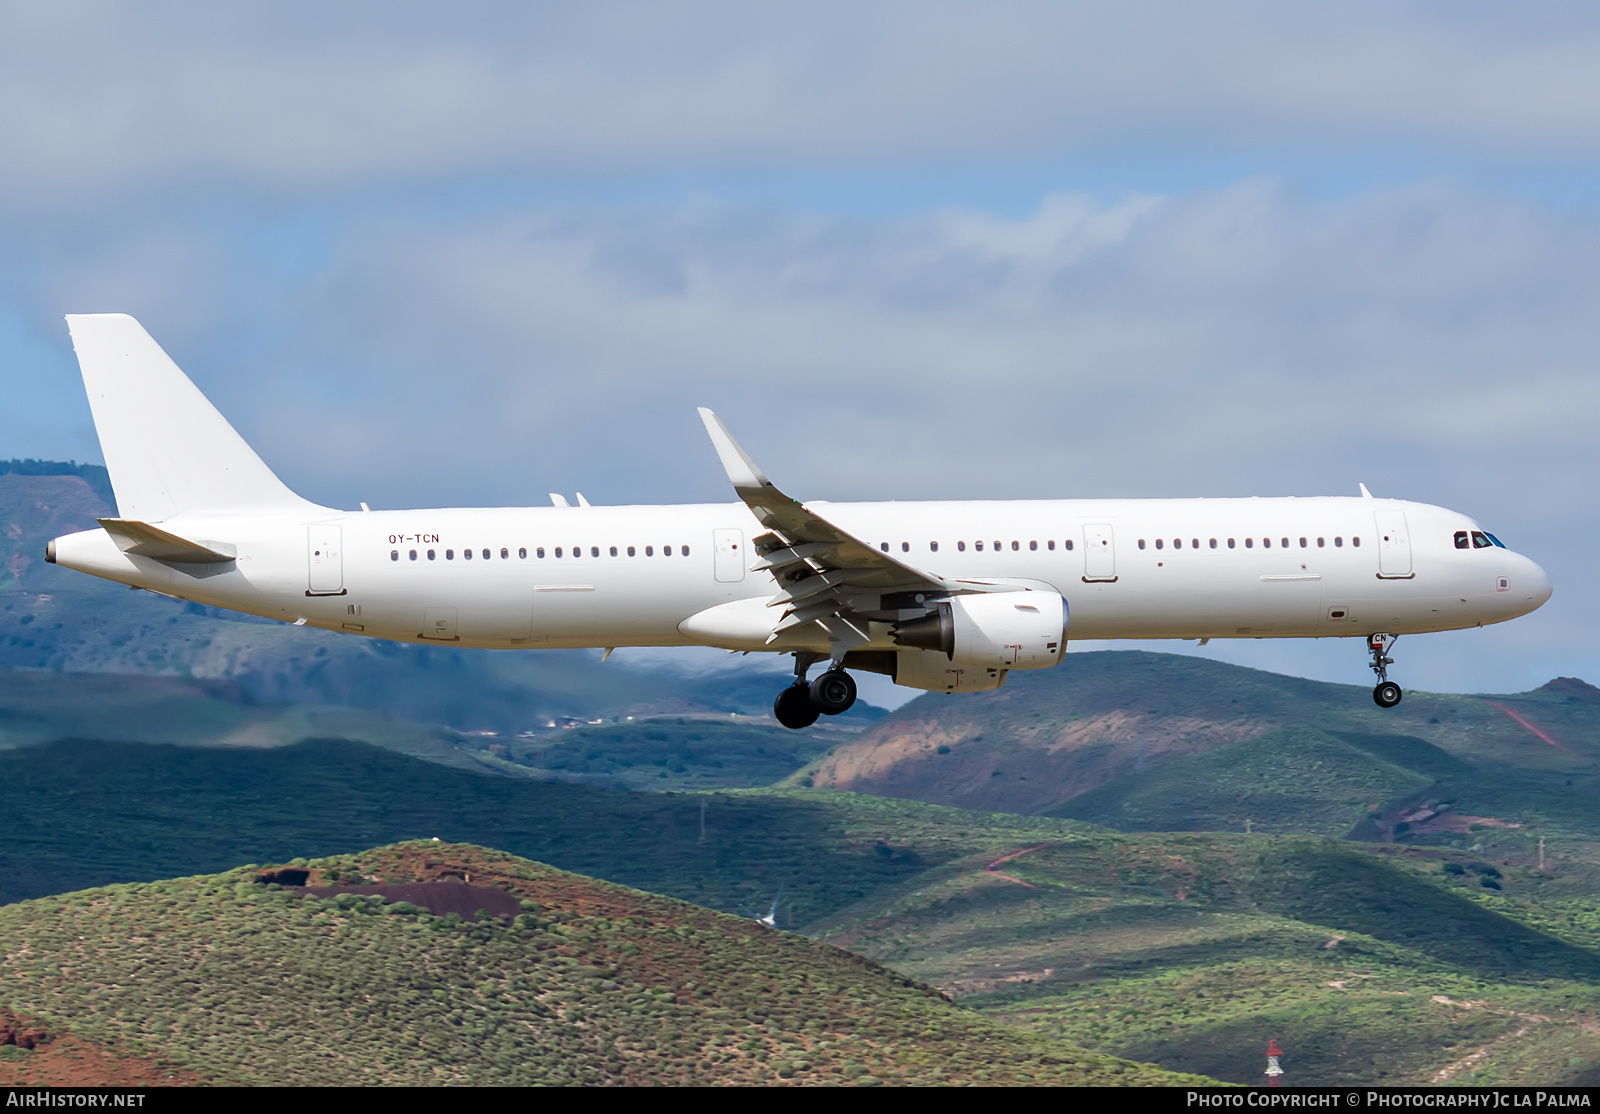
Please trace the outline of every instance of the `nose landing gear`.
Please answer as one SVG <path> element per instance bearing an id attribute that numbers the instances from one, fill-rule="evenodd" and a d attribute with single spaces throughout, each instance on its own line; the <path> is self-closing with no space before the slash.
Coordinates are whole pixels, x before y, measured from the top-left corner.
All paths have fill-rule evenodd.
<path id="1" fill-rule="evenodd" d="M 807 670 L 823 656 L 810 652 L 795 652 L 795 682 L 778 694 L 774 704 L 774 715 L 780 724 L 791 729 L 800 729 L 813 725 L 822 714 L 837 715 L 847 711 L 856 701 L 857 688 L 853 678 L 842 667 L 834 665 L 810 683 L 806 679 Z"/>
<path id="2" fill-rule="evenodd" d="M 1373 697 L 1376 704 L 1384 708 L 1390 708 L 1399 704 L 1404 696 L 1401 687 L 1387 678 L 1387 667 L 1395 663 L 1387 654 L 1399 637 L 1384 633 L 1374 633 L 1368 637 L 1368 647 L 1373 659 L 1370 665 L 1380 681 L 1373 690 Z"/>

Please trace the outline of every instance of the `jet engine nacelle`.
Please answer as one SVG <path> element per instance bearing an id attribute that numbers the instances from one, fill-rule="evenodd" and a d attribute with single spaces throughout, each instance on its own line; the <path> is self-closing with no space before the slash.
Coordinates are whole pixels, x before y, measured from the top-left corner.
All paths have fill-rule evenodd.
<path id="1" fill-rule="evenodd" d="M 890 636 L 898 647 L 942 652 L 950 663 L 994 669 L 1043 669 L 1058 664 L 1064 653 L 1067 613 L 1065 600 L 1055 591 L 1033 590 L 1018 592 L 998 592 L 953 596 L 949 601 L 936 604 L 933 614 L 895 625 Z"/>
<path id="2" fill-rule="evenodd" d="M 941 652 L 921 649 L 895 651 L 895 666 L 892 679 L 897 685 L 935 692 L 950 693 L 963 693 L 996 690 L 1003 685 L 1008 671 L 999 668 L 965 665 L 954 662 Z"/>

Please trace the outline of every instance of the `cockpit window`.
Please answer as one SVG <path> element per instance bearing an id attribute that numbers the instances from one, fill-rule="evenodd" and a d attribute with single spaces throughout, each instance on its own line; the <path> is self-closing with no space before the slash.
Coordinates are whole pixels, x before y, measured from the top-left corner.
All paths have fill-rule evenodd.
<path id="1" fill-rule="evenodd" d="M 1472 531 L 1471 537 L 1473 548 L 1477 549 L 1493 547 L 1494 543 L 1487 534 L 1481 531 Z"/>
<path id="2" fill-rule="evenodd" d="M 1503 548 L 1507 548 L 1494 534 L 1487 534 L 1486 535 L 1495 547 Z"/>
<path id="3" fill-rule="evenodd" d="M 1465 549 L 1469 548 L 1469 536 L 1467 531 L 1456 531 L 1454 534 L 1454 544 L 1456 549 Z"/>

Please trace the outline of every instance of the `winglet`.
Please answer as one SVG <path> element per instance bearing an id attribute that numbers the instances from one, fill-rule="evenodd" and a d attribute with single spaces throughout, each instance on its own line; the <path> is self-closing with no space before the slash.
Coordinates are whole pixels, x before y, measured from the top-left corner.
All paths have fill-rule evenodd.
<path id="1" fill-rule="evenodd" d="M 708 408 L 700 407 L 698 412 L 710 437 L 728 477 L 738 493 L 747 499 L 750 495 L 762 493 L 774 487 L 745 451 L 740 447 L 714 412 Z"/>
<path id="2" fill-rule="evenodd" d="M 1367 499 L 1372 499 L 1374 498 L 1364 483 L 1358 483 L 1358 485 L 1362 498 Z"/>

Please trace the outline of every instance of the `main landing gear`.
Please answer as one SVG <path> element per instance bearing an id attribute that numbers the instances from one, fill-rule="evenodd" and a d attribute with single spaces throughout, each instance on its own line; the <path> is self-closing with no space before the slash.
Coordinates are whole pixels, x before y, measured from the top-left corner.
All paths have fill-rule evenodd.
<path id="1" fill-rule="evenodd" d="M 1390 708 L 1399 704 L 1404 696 L 1401 687 L 1387 678 L 1387 667 L 1395 662 L 1387 654 L 1399 637 L 1384 633 L 1375 633 L 1368 637 L 1368 647 L 1373 659 L 1370 666 L 1380 680 L 1373 691 L 1373 697 L 1376 704 L 1384 708 Z"/>
<path id="2" fill-rule="evenodd" d="M 834 665 L 810 682 L 805 679 L 808 669 L 822 656 L 811 652 L 795 652 L 795 682 L 778 694 L 774 704 L 774 716 L 784 727 L 799 729 L 813 725 L 820 715 L 838 715 L 848 710 L 856 700 L 857 688 L 853 678 L 840 666 Z"/>

